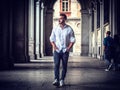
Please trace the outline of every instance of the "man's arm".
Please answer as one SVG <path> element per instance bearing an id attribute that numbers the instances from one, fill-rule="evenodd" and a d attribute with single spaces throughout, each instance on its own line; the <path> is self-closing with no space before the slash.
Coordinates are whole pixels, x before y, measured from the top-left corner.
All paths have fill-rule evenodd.
<path id="1" fill-rule="evenodd" d="M 73 29 L 71 27 L 70 38 L 70 42 L 68 46 L 66 51 L 68 51 L 68 53 L 73 46 L 75 42 L 75 37 Z"/>
<path id="2" fill-rule="evenodd" d="M 106 48 L 103 44 L 103 51 L 105 51 L 105 47 Z"/>
<path id="3" fill-rule="evenodd" d="M 106 40 L 106 38 L 104 38 L 103 43 L 103 50 L 105 51 L 107 43 Z"/>
<path id="4" fill-rule="evenodd" d="M 54 29 L 53 29 L 51 34 L 50 37 L 50 42 L 52 46 L 53 50 L 54 50 L 58 49 L 54 41 L 55 41 L 55 36 Z"/>
<path id="5" fill-rule="evenodd" d="M 74 44 L 74 42 L 70 42 L 70 44 L 68 46 L 66 51 L 68 51 L 68 53 Z"/>

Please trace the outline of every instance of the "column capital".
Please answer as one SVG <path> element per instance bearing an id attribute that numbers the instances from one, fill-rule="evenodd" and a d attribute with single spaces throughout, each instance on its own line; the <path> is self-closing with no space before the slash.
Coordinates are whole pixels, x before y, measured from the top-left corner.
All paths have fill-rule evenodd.
<path id="1" fill-rule="evenodd" d="M 44 9 L 44 3 L 40 3 L 40 8 L 43 9 Z"/>
<path id="2" fill-rule="evenodd" d="M 38 1 L 36 2 L 37 6 L 40 2 Z"/>
<path id="3" fill-rule="evenodd" d="M 42 0 L 35 0 L 35 2 L 42 2 Z"/>
<path id="4" fill-rule="evenodd" d="M 88 11 L 90 16 L 92 13 L 92 9 L 89 9 Z"/>
<path id="5" fill-rule="evenodd" d="M 50 8 L 48 8 L 46 12 L 48 14 L 50 14 L 54 12 L 54 9 Z"/>
<path id="6" fill-rule="evenodd" d="M 80 10 L 82 14 L 88 14 L 89 12 L 89 11 L 85 9 L 81 9 L 83 10 Z"/>
<path id="7" fill-rule="evenodd" d="M 99 0 L 99 3 L 102 5 L 104 1 L 105 0 Z"/>

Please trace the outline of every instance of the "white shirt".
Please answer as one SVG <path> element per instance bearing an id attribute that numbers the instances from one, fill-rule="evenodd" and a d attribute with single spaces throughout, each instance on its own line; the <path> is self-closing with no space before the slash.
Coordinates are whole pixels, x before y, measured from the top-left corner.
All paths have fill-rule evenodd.
<path id="1" fill-rule="evenodd" d="M 54 42 L 56 45 L 58 49 L 59 50 L 55 50 L 59 53 L 62 49 L 63 52 L 66 52 L 66 49 L 70 43 L 71 42 L 75 43 L 73 42 L 75 42 L 75 38 L 73 30 L 69 25 L 65 25 L 63 29 L 59 26 L 58 25 L 55 29 L 54 27 L 50 36 L 50 42 Z"/>

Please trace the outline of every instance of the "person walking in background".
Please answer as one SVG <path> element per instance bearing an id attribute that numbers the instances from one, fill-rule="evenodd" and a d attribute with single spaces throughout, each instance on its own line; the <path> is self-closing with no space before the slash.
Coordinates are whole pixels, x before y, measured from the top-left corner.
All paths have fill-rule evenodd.
<path id="1" fill-rule="evenodd" d="M 55 75 L 54 79 L 55 79 L 53 83 L 53 85 L 58 86 L 62 86 L 64 85 L 64 81 L 66 76 L 67 69 L 67 65 L 69 56 L 69 52 L 72 47 L 73 46 L 75 42 L 75 38 L 73 29 L 68 25 L 64 22 L 67 20 L 67 16 L 64 14 L 60 14 L 59 20 L 59 24 L 55 29 L 54 27 L 50 36 L 50 41 L 52 46 L 54 50 L 54 55 L 53 53 L 54 61 L 54 77 Z M 59 71 L 60 65 L 60 61 L 62 61 L 62 70 L 61 77 L 60 77 L 59 73 L 60 75 L 60 69 Z"/>
<path id="2" fill-rule="evenodd" d="M 107 67 L 105 70 L 105 71 L 109 71 L 112 67 L 113 63 L 112 59 L 113 57 L 113 38 L 110 36 L 111 32 L 109 31 L 106 32 L 106 37 L 105 37 L 103 42 L 104 48 L 104 57 Z"/>

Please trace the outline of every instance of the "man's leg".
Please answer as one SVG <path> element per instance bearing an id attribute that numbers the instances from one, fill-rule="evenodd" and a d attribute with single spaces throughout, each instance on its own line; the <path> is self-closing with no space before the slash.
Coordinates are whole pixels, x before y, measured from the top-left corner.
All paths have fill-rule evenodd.
<path id="1" fill-rule="evenodd" d="M 55 50 L 54 53 L 54 74 L 55 78 L 54 76 L 55 82 L 54 80 L 53 85 L 58 86 L 59 84 L 59 73 L 60 61 L 60 57 L 59 52 L 58 54 Z"/>
<path id="2" fill-rule="evenodd" d="M 111 58 L 108 58 L 105 60 L 107 68 L 106 67 L 105 71 L 109 71 L 113 66 L 113 62 Z"/>
<path id="3" fill-rule="evenodd" d="M 64 81 L 66 74 L 67 70 L 67 66 L 69 54 L 69 52 L 66 52 L 62 54 L 62 74 L 60 82 L 60 86 L 64 86 Z"/>
<path id="4" fill-rule="evenodd" d="M 65 52 L 64 54 L 63 52 L 62 59 L 62 73 L 61 80 L 64 80 L 66 75 L 67 70 L 67 66 L 69 54 L 69 52 Z"/>
<path id="5" fill-rule="evenodd" d="M 110 64 L 111 64 L 110 60 L 109 55 L 104 53 L 104 58 L 106 66 L 106 67 L 105 71 L 109 71 Z"/>
<path id="6" fill-rule="evenodd" d="M 58 54 L 55 50 L 54 55 L 54 71 L 55 79 L 59 80 L 59 73 L 60 61 L 60 57 L 59 52 Z"/>

